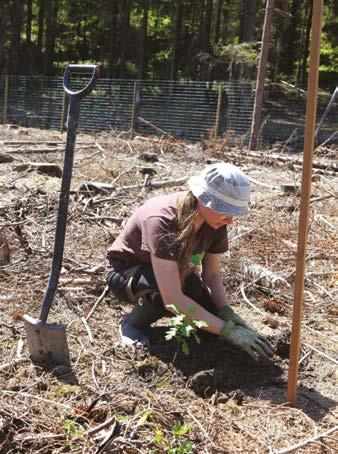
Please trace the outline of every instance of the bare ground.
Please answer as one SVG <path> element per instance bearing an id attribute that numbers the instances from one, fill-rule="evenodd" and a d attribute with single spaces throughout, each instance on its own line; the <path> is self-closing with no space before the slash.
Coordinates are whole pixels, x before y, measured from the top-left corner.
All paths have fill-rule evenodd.
<path id="1" fill-rule="evenodd" d="M 335 438 L 337 370 L 335 324 L 337 317 L 336 179 L 332 158 L 335 149 L 317 149 L 315 160 L 325 164 L 313 174 L 302 339 L 297 407 L 286 406 L 286 394 L 300 197 L 280 185 L 300 185 L 300 168 L 296 162 L 284 162 L 274 157 L 278 151 L 251 154 L 239 148 L 228 146 L 226 139 L 194 145 L 162 139 L 136 137 L 132 141 L 120 134 L 78 135 L 62 275 L 49 321 L 66 323 L 72 363 L 72 371 L 63 368 L 43 369 L 30 361 L 21 316 L 25 313 L 37 317 L 49 274 L 53 246 L 60 178 L 36 171 L 35 161 L 62 165 L 65 136 L 54 132 L 5 126 L 1 128 L 0 172 L 0 252 L 10 251 L 10 263 L 0 268 L 0 309 L 1 363 L 0 452 L 9 453 L 107 452 L 116 453 L 280 453 L 299 443 L 296 453 L 333 453 L 338 446 Z M 274 361 L 254 363 L 248 357 L 212 335 L 200 332 L 201 342 L 189 341 L 190 355 L 179 352 L 173 363 L 177 347 L 176 341 L 164 341 L 168 320 L 159 321 L 151 332 L 152 346 L 150 352 L 135 352 L 122 349 L 119 343 L 118 325 L 123 313 L 129 310 L 109 295 L 105 296 L 87 320 L 87 329 L 83 321 L 105 289 L 103 262 L 105 251 L 136 206 L 154 194 L 184 189 L 184 183 L 156 189 L 147 186 L 147 174 L 153 182 L 187 177 L 215 160 L 228 160 L 239 164 L 252 180 L 254 190 L 251 216 L 235 224 L 230 231 L 230 253 L 223 258 L 224 282 L 233 306 L 254 327 L 270 339 L 278 352 Z M 263 266 L 278 276 L 272 281 L 250 272 L 252 264 Z M 112 188 L 89 185 L 88 181 L 112 184 Z"/>

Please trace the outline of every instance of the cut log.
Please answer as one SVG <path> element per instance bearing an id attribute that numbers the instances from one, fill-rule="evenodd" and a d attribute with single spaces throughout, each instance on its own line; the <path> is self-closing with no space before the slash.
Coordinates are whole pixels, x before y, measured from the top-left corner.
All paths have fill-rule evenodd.
<path id="1" fill-rule="evenodd" d="M 10 262 L 10 250 L 9 245 L 4 234 L 0 234 L 0 266 L 5 266 L 9 264 Z"/>
<path id="2" fill-rule="evenodd" d="M 14 158 L 11 156 L 10 155 L 1 153 L 0 156 L 0 163 L 4 163 L 13 162 L 15 158 Z"/>
<path id="3" fill-rule="evenodd" d="M 28 163 L 24 163 L 16 165 L 14 169 L 14 170 L 19 172 L 26 171 L 26 170 L 31 171 L 36 170 L 38 173 L 56 177 L 61 179 L 62 175 L 62 170 L 60 166 L 56 164 L 52 163 L 29 162 Z"/>
<path id="4" fill-rule="evenodd" d="M 243 259 L 244 272 L 245 276 L 253 280 L 257 283 L 265 287 L 270 288 L 286 288 L 291 286 L 284 277 L 280 275 L 276 274 L 270 270 L 258 264 L 254 263 L 248 259 Z"/>
<path id="5" fill-rule="evenodd" d="M 299 197 L 300 195 L 300 187 L 299 185 L 287 184 L 284 184 L 280 185 L 282 191 L 286 194 L 291 194 Z"/>
<path id="6" fill-rule="evenodd" d="M 62 176 L 62 170 L 60 166 L 56 164 L 50 163 L 29 162 L 29 169 L 32 170 L 36 170 L 38 173 L 56 177 L 59 178 L 63 177 Z"/>

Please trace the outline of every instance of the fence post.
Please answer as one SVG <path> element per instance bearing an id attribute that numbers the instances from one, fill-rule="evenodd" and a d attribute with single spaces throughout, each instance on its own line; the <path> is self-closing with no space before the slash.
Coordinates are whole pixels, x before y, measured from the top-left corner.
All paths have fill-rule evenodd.
<path id="1" fill-rule="evenodd" d="M 68 104 L 68 97 L 65 91 L 63 93 L 62 109 L 61 116 L 60 129 L 61 133 L 64 132 L 65 128 L 65 121 Z"/>
<path id="2" fill-rule="evenodd" d="M 8 115 L 8 100 L 9 82 L 9 77 L 6 73 L 5 77 L 4 88 L 4 95 L 3 114 L 3 124 L 5 124 L 7 123 Z"/>
<path id="3" fill-rule="evenodd" d="M 222 97 L 222 93 L 223 91 L 222 86 L 223 85 L 219 84 L 218 91 L 218 95 L 217 108 L 215 126 L 215 138 L 217 138 L 220 134 L 221 113 Z"/>
<path id="4" fill-rule="evenodd" d="M 138 108 L 137 98 L 139 87 L 139 81 L 135 81 L 134 83 L 133 102 L 132 107 L 131 126 L 130 139 L 133 139 L 135 132 L 137 124 L 137 120 Z"/>

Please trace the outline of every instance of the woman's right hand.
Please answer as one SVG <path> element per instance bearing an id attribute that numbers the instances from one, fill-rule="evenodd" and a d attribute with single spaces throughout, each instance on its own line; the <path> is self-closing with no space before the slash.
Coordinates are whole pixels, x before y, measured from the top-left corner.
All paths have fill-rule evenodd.
<path id="1" fill-rule="evenodd" d="M 218 309 L 218 315 L 222 320 L 227 321 L 231 320 L 232 321 L 237 325 L 241 326 L 245 328 L 250 329 L 246 322 L 245 322 L 228 304 Z"/>
<path id="2" fill-rule="evenodd" d="M 243 326 L 237 325 L 231 320 L 228 320 L 221 331 L 221 336 L 226 340 L 249 354 L 253 360 L 257 361 L 261 357 L 266 359 L 270 359 L 274 354 L 273 348 L 269 341 L 262 336 L 261 336 L 250 329 L 244 328 Z"/>

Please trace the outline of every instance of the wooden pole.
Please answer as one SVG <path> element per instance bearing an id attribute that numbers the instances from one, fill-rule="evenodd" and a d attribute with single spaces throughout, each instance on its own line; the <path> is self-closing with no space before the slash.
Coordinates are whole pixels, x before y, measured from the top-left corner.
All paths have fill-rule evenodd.
<path id="1" fill-rule="evenodd" d="M 301 324 L 303 303 L 304 281 L 306 251 L 308 232 L 308 224 L 311 184 L 312 167 L 315 129 L 318 87 L 318 72 L 320 52 L 320 41 L 323 7 L 323 0 L 313 0 L 312 29 L 307 97 L 303 162 L 301 195 L 299 223 L 297 253 L 295 283 L 291 341 L 287 395 L 287 401 L 292 404 L 296 402 L 298 368 L 298 364 L 300 348 L 301 332 Z"/>
<path id="2" fill-rule="evenodd" d="M 3 114 L 3 124 L 6 124 L 8 120 L 8 101 L 9 83 L 9 77 L 6 73 L 4 83 L 4 95 Z"/>
<path id="3" fill-rule="evenodd" d="M 135 81 L 134 84 L 133 100 L 132 109 L 131 124 L 130 139 L 133 139 L 135 132 L 137 121 L 138 108 L 137 103 L 137 99 L 139 87 L 139 81 Z"/>
<path id="4" fill-rule="evenodd" d="M 220 133 L 221 114 L 222 96 L 222 92 L 223 92 L 221 83 L 220 85 L 219 83 L 218 92 L 218 97 L 217 108 L 215 126 L 215 138 L 219 137 Z"/>
<path id="5" fill-rule="evenodd" d="M 257 76 L 255 96 L 254 107 L 249 148 L 251 150 L 256 150 L 258 146 L 258 139 L 261 126 L 262 111 L 264 95 L 264 85 L 266 73 L 269 48 L 269 46 L 271 25 L 274 8 L 274 0 L 267 0 L 266 3 L 265 15 L 263 28 L 261 49 Z"/>

